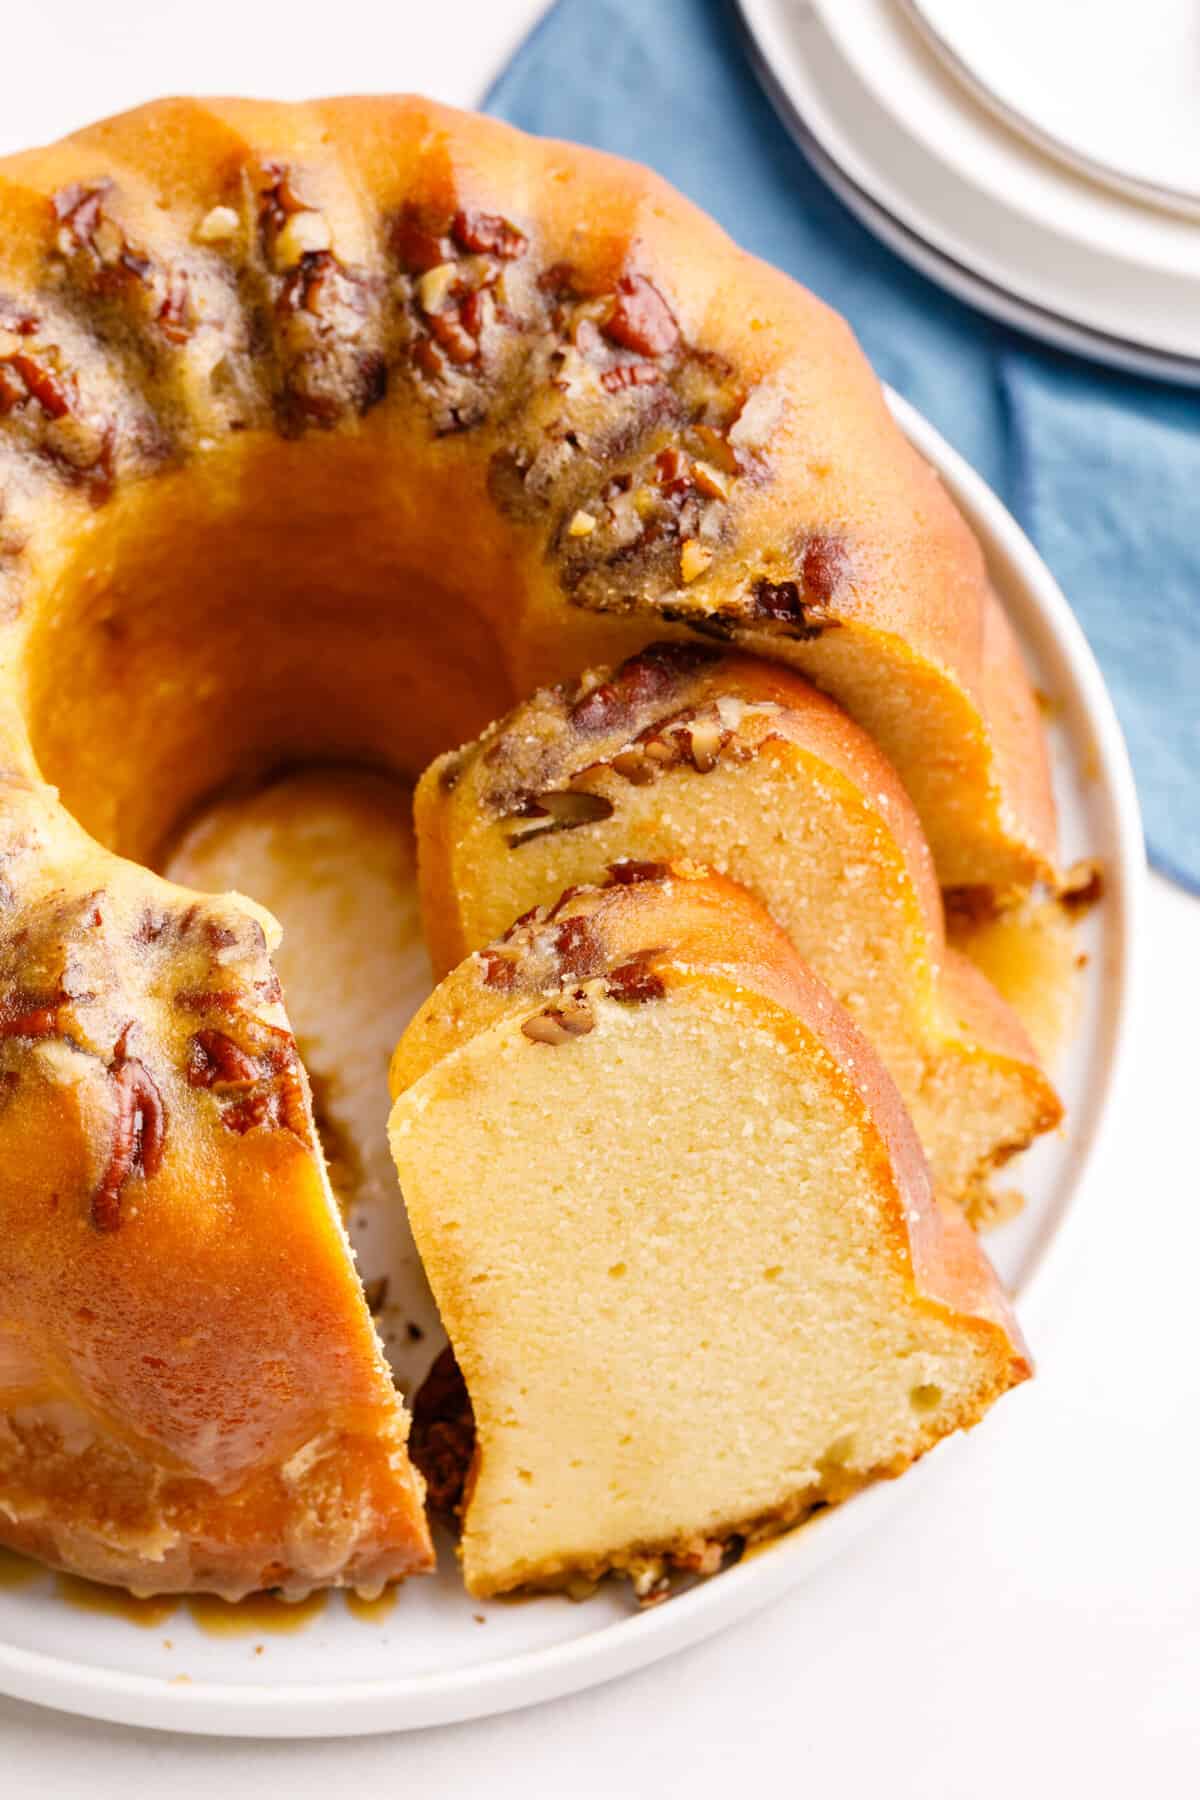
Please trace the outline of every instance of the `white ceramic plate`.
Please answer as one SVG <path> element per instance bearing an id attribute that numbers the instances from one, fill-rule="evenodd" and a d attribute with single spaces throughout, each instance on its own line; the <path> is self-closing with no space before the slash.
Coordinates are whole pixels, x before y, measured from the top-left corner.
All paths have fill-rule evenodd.
<path id="1" fill-rule="evenodd" d="M 69 1601 L 51 1576 L 38 1573 L 21 1585 L 0 1585 L 0 1690 L 42 1704 L 127 1723 L 203 1733 L 293 1737 L 381 1732 L 453 1721 L 514 1708 L 604 1682 L 710 1635 L 799 1582 L 931 1477 L 956 1445 L 947 1443 L 899 1483 L 885 1483 L 824 1514 L 706 1583 L 643 1615 L 631 1611 L 624 1592 L 603 1590 L 581 1605 L 559 1598 L 482 1605 L 463 1594 L 449 1545 L 443 1542 L 440 1575 L 406 1585 L 391 1612 L 364 1620 L 334 1595 L 294 1633 L 280 1635 L 252 1622 L 244 1636 L 209 1635 L 181 1605 L 166 1620 L 143 1625 Z M 1018 1299 L 1036 1351 L 1038 1319 L 1046 1316 L 1046 1272 L 1061 1255 L 1065 1225 L 1086 1218 L 1086 1171 L 1097 1163 L 1102 1131 L 1111 1116 L 1130 1004 L 1143 854 L 1137 805 L 1126 753 L 1109 697 L 1074 617 L 1038 554 L 994 495 L 914 410 L 892 395 L 900 426 L 938 469 L 978 532 L 1041 689 L 1055 701 L 1050 729 L 1065 860 L 1095 854 L 1107 867 L 1106 899 L 1081 926 L 1081 947 L 1089 952 L 1084 1013 L 1060 1080 L 1070 1126 L 1026 1156 L 1017 1176 L 1029 1202 L 1022 1217 L 990 1238 L 989 1248 Z"/>
<path id="2" fill-rule="evenodd" d="M 1098 180 L 1150 203 L 1200 214 L 1200 12 L 1194 0 L 1148 0 L 1134 8 L 1125 0 L 1004 0 L 1004 5 L 963 5 L 961 0 L 901 0 L 952 72 L 1005 121 L 1031 136 L 1041 147 Z"/>
<path id="3" fill-rule="evenodd" d="M 739 0 L 741 14 L 768 89 L 795 132 L 845 202 L 905 258 L 980 308 L 1048 341 L 1137 371 L 1200 383 L 1200 233 L 1193 224 L 1106 192 L 1045 157 L 1000 125 L 953 80 L 891 0 L 818 0 L 810 7 L 787 0 Z"/>

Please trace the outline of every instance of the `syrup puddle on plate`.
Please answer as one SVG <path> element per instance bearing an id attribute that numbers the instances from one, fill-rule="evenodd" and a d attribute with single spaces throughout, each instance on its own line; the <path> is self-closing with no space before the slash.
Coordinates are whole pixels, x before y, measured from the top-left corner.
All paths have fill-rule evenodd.
<path id="1" fill-rule="evenodd" d="M 61 1573 L 54 1578 L 57 1597 L 75 1610 L 116 1618 L 145 1630 L 160 1627 L 184 1608 L 200 1632 L 213 1637 L 272 1636 L 293 1635 L 302 1632 L 327 1610 L 332 1591 L 320 1591 L 292 1603 L 271 1592 L 253 1594 L 238 1602 L 228 1602 L 215 1595 L 168 1595 L 139 1598 L 121 1589 Z M 360 1622 L 380 1625 L 393 1610 L 399 1594 L 399 1585 L 391 1585 L 375 1598 L 364 1599 L 349 1591 L 342 1595 L 347 1613 Z M 0 1548 L 0 1588 L 25 1586 L 48 1573 L 40 1564 Z"/>
<path id="2" fill-rule="evenodd" d="M 20 1588 L 30 1584 L 45 1572 L 42 1566 L 15 1552 L 0 1546 L 0 1590 Z"/>
<path id="3" fill-rule="evenodd" d="M 129 1623 L 144 1629 L 156 1628 L 174 1615 L 178 1602 L 172 1595 L 137 1597 L 122 1589 L 111 1587 L 69 1574 L 61 1574 L 56 1577 L 56 1590 L 60 1598 L 77 1610 L 123 1619 Z"/>
<path id="4" fill-rule="evenodd" d="M 199 1629 L 210 1636 L 291 1635 L 303 1631 L 325 1610 L 327 1595 L 322 1590 L 301 1601 L 288 1602 L 272 1594 L 252 1595 L 237 1603 L 227 1602 L 215 1596 L 194 1595 L 187 1599 L 188 1612 Z"/>
<path id="5" fill-rule="evenodd" d="M 355 1618 L 361 1621 L 377 1624 L 382 1623 L 395 1607 L 399 1592 L 399 1585 L 392 1585 L 384 1589 L 380 1595 L 372 1599 L 363 1599 L 351 1591 L 345 1594 L 345 1609 Z"/>

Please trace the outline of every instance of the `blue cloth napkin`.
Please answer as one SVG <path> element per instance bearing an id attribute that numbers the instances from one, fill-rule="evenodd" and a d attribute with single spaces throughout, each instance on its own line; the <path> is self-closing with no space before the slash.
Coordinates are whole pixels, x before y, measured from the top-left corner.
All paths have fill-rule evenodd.
<path id="1" fill-rule="evenodd" d="M 1120 374 L 1044 347 L 982 316 L 912 270 L 871 236 L 813 173 L 757 85 L 727 0 L 558 0 L 486 97 L 488 109 L 527 129 L 592 144 L 649 163 L 716 217 L 739 243 L 795 275 L 848 317 L 878 373 L 916 404 L 1003 497 L 1053 568 L 1085 629 L 1112 691 L 1131 748 L 1153 861 L 1180 882 L 1200 893 L 1200 394 Z"/>

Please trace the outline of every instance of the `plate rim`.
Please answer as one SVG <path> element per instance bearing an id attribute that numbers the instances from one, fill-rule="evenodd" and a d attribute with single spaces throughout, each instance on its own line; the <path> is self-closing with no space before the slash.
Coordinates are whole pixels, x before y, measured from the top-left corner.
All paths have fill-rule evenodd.
<path id="1" fill-rule="evenodd" d="M 1040 341 L 1125 371 L 1189 386 L 1200 385 L 1200 355 L 1127 336 L 1103 324 L 1086 321 L 1055 304 L 1020 290 L 996 271 L 984 271 L 969 260 L 969 246 L 949 244 L 950 231 L 924 217 L 919 220 L 881 198 L 832 149 L 795 90 L 803 77 L 798 59 L 776 50 L 780 30 L 778 0 L 734 0 L 737 22 L 751 63 L 778 116 L 808 161 L 852 213 L 909 265 L 987 315 Z M 905 131 L 915 151 L 934 159 L 935 151 L 882 104 L 871 88 L 863 90 L 896 130 Z M 817 28 L 838 57 L 842 52 L 826 27 L 824 13 L 806 4 L 798 22 Z M 1005 204 L 982 185 L 978 193 L 994 205 Z M 951 169 L 950 173 L 970 187 L 970 175 Z M 1013 211 L 1014 221 L 1035 228 L 1024 216 Z M 1089 248 L 1093 256 L 1107 253 Z"/>
<path id="2" fill-rule="evenodd" d="M 946 167 L 974 192 L 1004 207 L 1031 229 L 1044 232 L 1052 220 L 1054 234 L 1089 254 L 1148 274 L 1197 281 L 1194 218 L 1121 192 L 1041 150 L 1032 138 L 977 97 L 951 71 L 928 41 L 924 24 L 911 17 L 905 0 L 805 0 L 806 8 L 872 101 L 940 166 Z M 868 42 L 882 33 L 893 58 L 901 58 L 903 81 L 890 86 L 876 61 L 863 53 Z M 762 10 L 771 0 L 750 0 Z"/>
<path id="3" fill-rule="evenodd" d="M 607 1623 L 597 1631 L 552 1645 L 429 1675 L 335 1682 L 273 1683 L 188 1682 L 100 1667 L 0 1642 L 0 1692 L 21 1700 L 104 1721 L 200 1735 L 304 1738 L 359 1736 L 465 1721 L 523 1707 L 602 1684 L 704 1639 L 792 1589 L 894 1509 L 907 1503 L 965 1442 L 959 1433 L 910 1469 L 903 1482 L 881 1482 L 660 1608 Z M 1027 636 L 1031 619 L 1056 649 L 1093 739 L 1098 791 L 1109 816 L 1110 854 L 1105 904 L 1112 909 L 1111 1044 L 1101 1072 L 1102 1091 L 1061 1210 L 1017 1294 L 1024 1319 L 1044 1314 L 1047 1294 L 1066 1260 L 1064 1248 L 1080 1228 L 1083 1189 L 1115 1119 L 1128 1070 L 1140 960 L 1140 922 L 1145 866 L 1140 817 L 1129 757 L 1110 696 L 1081 628 L 1045 561 L 1000 499 L 912 404 L 885 386 L 887 401 L 906 438 L 931 462 L 991 552 L 1004 560 L 1019 580 L 1018 635 Z"/>
<path id="4" fill-rule="evenodd" d="M 943 21 L 935 19 L 925 0 L 899 0 L 900 6 L 960 86 L 1004 126 L 1036 146 L 1064 168 L 1122 196 L 1151 206 L 1192 223 L 1200 221 L 1200 190 L 1183 188 L 1130 173 L 1091 154 L 1037 121 L 998 87 L 993 87 L 946 34 Z"/>

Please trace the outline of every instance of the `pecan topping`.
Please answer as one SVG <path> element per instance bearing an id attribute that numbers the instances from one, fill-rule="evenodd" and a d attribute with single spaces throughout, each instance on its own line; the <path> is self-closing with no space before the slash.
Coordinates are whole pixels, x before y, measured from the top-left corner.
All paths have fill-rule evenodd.
<path id="1" fill-rule="evenodd" d="M 497 256 L 502 260 L 514 260 L 524 253 L 528 241 L 524 234 L 501 216 L 482 212 L 461 210 L 455 214 L 451 228 L 453 239 L 466 251 Z"/>
<path id="2" fill-rule="evenodd" d="M 811 621 L 806 617 L 804 600 L 797 582 L 790 580 L 776 583 L 760 578 L 753 590 L 753 609 L 755 617 L 785 624 L 790 628 L 789 634 L 804 640 L 820 636 L 822 625 Z"/>
<path id="3" fill-rule="evenodd" d="M 602 328 L 611 340 L 641 356 L 657 357 L 677 347 L 680 335 L 677 323 L 667 303 L 655 285 L 646 277 L 635 274 L 620 277 L 612 306 Z"/>
<path id="4" fill-rule="evenodd" d="M 833 597 L 844 575 L 846 563 L 846 548 L 842 539 L 827 533 L 815 533 L 805 541 L 801 567 L 806 598 L 818 604 L 827 604 Z"/>
<path id="5" fill-rule="evenodd" d="M 166 290 L 157 314 L 157 321 L 164 336 L 175 345 L 186 343 L 194 328 L 194 316 L 191 301 L 189 278 L 186 271 L 174 270 L 168 275 Z"/>
<path id="6" fill-rule="evenodd" d="M 106 181 L 92 187 L 79 183 L 73 183 L 55 195 L 53 202 L 55 214 L 62 227 L 59 236 L 60 249 L 68 250 L 72 247 L 90 247 L 93 234 L 100 220 L 103 198 L 112 185 Z"/>
<path id="7" fill-rule="evenodd" d="M 273 162 L 263 164 L 261 171 L 262 184 L 258 195 L 259 224 L 268 261 L 274 264 L 276 239 L 293 216 L 313 211 L 310 204 L 302 198 L 294 184 L 291 171 L 284 165 Z"/>
<path id="8" fill-rule="evenodd" d="M 49 1001 L 21 993 L 8 995 L 0 1005 L 0 1037 L 22 1037 L 38 1039 L 55 1035 L 59 1028 L 58 1013 L 59 997 Z"/>
<path id="9" fill-rule="evenodd" d="M 233 1039 L 219 1030 L 205 1029 L 193 1035 L 189 1047 L 186 1076 L 190 1085 L 207 1089 L 246 1086 L 253 1085 L 262 1075 L 261 1067 Z"/>
<path id="10" fill-rule="evenodd" d="M 672 872 L 670 866 L 663 863 L 623 858 L 608 866 L 606 886 L 627 886 L 644 882 L 668 879 Z"/>
<path id="11" fill-rule="evenodd" d="M 554 950 L 564 973 L 578 979 L 586 978 L 599 972 L 604 962 L 603 946 L 588 920 L 583 917 L 572 917 L 559 925 L 554 936 Z"/>
<path id="12" fill-rule="evenodd" d="M 58 420 L 67 416 L 72 408 L 65 383 L 43 364 L 27 353 L 17 352 L 0 361 L 0 416 L 33 399 L 49 420 Z"/>
<path id="13" fill-rule="evenodd" d="M 486 985 L 502 992 L 511 991 L 516 985 L 518 970 L 516 959 L 490 947 L 479 952 L 484 969 L 484 981 Z"/>
<path id="14" fill-rule="evenodd" d="M 43 421 L 36 448 L 72 480 L 86 480 L 95 503 L 100 503 L 110 493 L 113 473 L 114 428 L 111 422 L 88 418 L 81 408 L 78 383 L 73 372 L 62 372 L 58 347 L 50 345 L 35 354 L 20 349 L 0 355 L 0 418 L 35 404 Z"/>
<path id="15" fill-rule="evenodd" d="M 832 600 L 845 575 L 847 556 L 844 540 L 827 533 L 815 533 L 805 539 L 800 556 L 801 580 L 788 579 L 777 583 L 762 577 L 754 586 L 752 600 L 754 616 L 786 624 L 792 628 L 790 635 L 806 638 L 817 636 L 828 619 L 809 618 L 808 610 L 818 611 Z"/>
<path id="16" fill-rule="evenodd" d="M 405 270 L 412 273 L 422 273 L 454 259 L 454 248 L 448 236 L 443 232 L 433 228 L 417 207 L 410 203 L 404 207 L 393 223 L 390 233 L 390 249 Z"/>
<path id="17" fill-rule="evenodd" d="M 37 333 L 40 322 L 38 316 L 18 306 L 13 302 L 0 297 L 0 331 L 19 336 L 31 336 Z"/>
<path id="18" fill-rule="evenodd" d="M 577 789 L 566 789 L 524 797 L 505 822 L 522 821 L 506 838 L 507 845 L 514 849 L 545 835 L 573 829 L 610 818 L 614 810 L 613 803 L 604 796 Z"/>
<path id="19" fill-rule="evenodd" d="M 679 447 L 671 447 L 656 453 L 655 467 L 658 483 L 668 495 L 686 493 L 692 484 L 689 459 Z"/>
<path id="20" fill-rule="evenodd" d="M 110 1071 L 117 1109 L 108 1161 L 91 1201 L 91 1221 L 96 1230 L 105 1233 L 117 1230 L 121 1223 L 123 1191 L 128 1181 L 137 1174 L 150 1179 L 161 1166 L 166 1126 L 166 1114 L 159 1089 L 143 1062 L 123 1055 L 124 1033 L 116 1062 Z"/>
<path id="21" fill-rule="evenodd" d="M 598 732 L 606 730 L 618 723 L 627 709 L 627 703 L 614 683 L 606 682 L 598 685 L 573 706 L 568 716 L 568 723 L 581 732 Z"/>
<path id="22" fill-rule="evenodd" d="M 552 1046 L 559 1046 L 574 1038 L 588 1034 L 594 1029 L 595 1020 L 584 991 L 580 989 L 558 1005 L 549 1007 L 525 1020 L 521 1026 L 522 1033 L 532 1041 Z"/>
<path id="23" fill-rule="evenodd" d="M 106 180 L 95 185 L 72 184 L 54 197 L 55 213 L 60 222 L 58 249 L 65 258 L 81 258 L 98 292 L 118 292 L 131 281 L 159 296 L 153 316 L 169 343 L 185 343 L 195 326 L 186 271 L 157 268 L 153 259 L 130 241 L 124 229 L 103 208 L 113 185 Z"/>
<path id="24" fill-rule="evenodd" d="M 601 386 L 610 394 L 631 388 L 662 385 L 664 378 L 660 370 L 648 363 L 618 364 L 601 375 Z"/>
<path id="25" fill-rule="evenodd" d="M 309 1137 L 303 1086 L 299 1070 L 299 1063 L 293 1052 L 291 1058 L 276 1072 L 273 1085 L 223 1109 L 220 1116 L 222 1124 L 240 1136 L 258 1127 L 288 1130 L 302 1142 L 308 1143 Z"/>
<path id="26" fill-rule="evenodd" d="M 475 1447 L 475 1424 L 473 1410 L 466 1385 L 450 1345 L 438 1355 L 412 1402 L 412 1423 L 408 1447 L 410 1456 L 426 1481 L 428 1507 L 439 1514 L 455 1516 L 460 1512 Z"/>
<path id="27" fill-rule="evenodd" d="M 611 729 L 625 722 L 637 708 L 657 700 L 699 669 L 716 660 L 720 653 L 705 646 L 681 644 L 659 644 L 651 646 L 629 659 L 615 671 L 610 681 L 601 683 L 573 705 L 568 715 L 568 723 L 580 731 L 597 732 Z"/>
<path id="28" fill-rule="evenodd" d="M 465 326 L 462 311 L 434 313 L 430 318 L 430 329 L 438 345 L 451 362 L 460 366 L 474 361 L 479 353 L 479 344 Z"/>
<path id="29" fill-rule="evenodd" d="M 628 1004 L 639 1004 L 663 998 L 667 990 L 663 978 L 649 967 L 650 959 L 665 952 L 660 948 L 646 950 L 610 971 L 606 981 L 606 991 L 611 999 Z"/>

